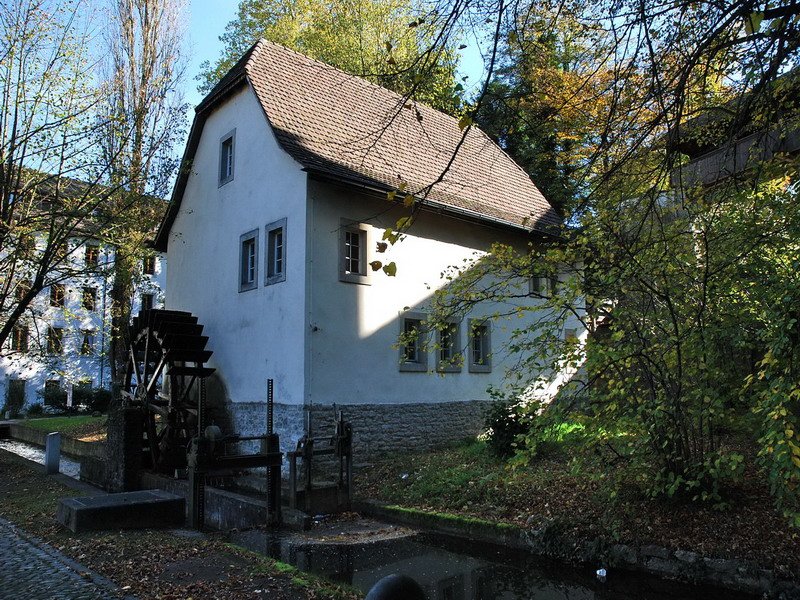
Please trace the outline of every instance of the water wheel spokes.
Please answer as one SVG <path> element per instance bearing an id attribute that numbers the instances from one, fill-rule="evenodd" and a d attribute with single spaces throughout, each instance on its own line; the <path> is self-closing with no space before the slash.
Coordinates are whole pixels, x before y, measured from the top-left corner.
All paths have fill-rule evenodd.
<path id="1" fill-rule="evenodd" d="M 196 317 L 187 312 L 152 309 L 139 312 L 131 327 L 129 360 L 123 395 L 129 405 L 136 406 L 142 410 L 145 445 L 153 468 L 159 471 L 169 472 L 186 466 L 186 452 L 189 440 L 197 434 L 197 407 L 195 391 L 199 380 L 210 375 L 215 370 L 204 366 L 213 353 L 206 349 L 208 337 L 202 335 L 203 326 L 198 324 Z"/>

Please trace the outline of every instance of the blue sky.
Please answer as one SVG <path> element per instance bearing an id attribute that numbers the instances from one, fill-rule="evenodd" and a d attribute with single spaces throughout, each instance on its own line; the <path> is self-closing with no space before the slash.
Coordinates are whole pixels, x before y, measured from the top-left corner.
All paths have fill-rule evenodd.
<path id="1" fill-rule="evenodd" d="M 185 86 L 186 93 L 185 98 L 192 108 L 189 115 L 193 117 L 193 108 L 203 99 L 197 91 L 197 82 L 194 78 L 200 71 L 200 64 L 207 59 L 213 63 L 219 56 L 222 48 L 218 38 L 224 31 L 226 24 L 235 18 L 238 4 L 238 0 L 189 0 L 188 8 L 189 26 L 187 45 L 189 52 L 189 58 Z M 460 68 L 461 76 L 465 75 L 469 77 L 465 86 L 469 94 L 470 86 L 479 84 L 483 71 L 483 62 L 476 42 L 473 38 L 464 40 L 468 47 L 463 54 Z"/>

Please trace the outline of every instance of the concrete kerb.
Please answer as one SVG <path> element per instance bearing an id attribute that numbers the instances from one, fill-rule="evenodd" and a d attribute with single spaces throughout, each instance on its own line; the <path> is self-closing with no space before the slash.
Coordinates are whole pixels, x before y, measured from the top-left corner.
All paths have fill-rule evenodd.
<path id="1" fill-rule="evenodd" d="M 61 442 L 61 452 L 73 458 L 80 458 L 87 457 L 105 459 L 105 443 L 101 442 L 85 442 L 71 438 L 62 435 Z M 8 437 L 37 446 L 45 447 L 48 432 L 30 427 L 26 426 L 20 422 L 11 422 L 2 424 L 7 426 Z"/>
<path id="2" fill-rule="evenodd" d="M 579 540 L 563 534 L 555 524 L 549 523 L 531 528 L 524 528 L 474 519 L 466 519 L 394 506 L 372 501 L 354 502 L 353 510 L 363 515 L 408 526 L 423 528 L 444 534 L 529 552 L 535 555 L 566 561 L 597 565 L 653 575 L 694 584 L 704 584 L 782 600 L 800 600 L 800 582 L 783 579 L 770 570 L 762 568 L 750 561 L 704 557 L 696 553 L 653 545 L 636 546 L 620 544 L 611 544 L 601 538 L 590 540 Z"/>

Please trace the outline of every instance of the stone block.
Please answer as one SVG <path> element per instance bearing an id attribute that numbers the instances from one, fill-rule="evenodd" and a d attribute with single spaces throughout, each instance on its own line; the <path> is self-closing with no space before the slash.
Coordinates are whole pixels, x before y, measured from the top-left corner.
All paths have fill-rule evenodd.
<path id="1" fill-rule="evenodd" d="M 634 548 L 621 544 L 614 544 L 609 549 L 609 560 L 611 564 L 615 566 L 632 565 L 637 564 L 637 554 Z"/>
<path id="2" fill-rule="evenodd" d="M 641 547 L 640 552 L 645 557 L 653 557 L 663 559 L 665 560 L 670 558 L 672 553 L 667 548 L 655 545 L 646 545 Z"/>
<path id="3" fill-rule="evenodd" d="M 114 529 L 176 527 L 183 526 L 185 521 L 185 499 L 179 496 L 159 490 L 146 490 L 99 496 L 64 498 L 58 502 L 57 521 L 75 533 L 84 531 Z"/>
<path id="4" fill-rule="evenodd" d="M 699 562 L 701 557 L 698 553 L 693 552 L 681 550 L 676 550 L 674 553 L 675 558 L 680 561 L 689 564 L 695 564 Z"/>

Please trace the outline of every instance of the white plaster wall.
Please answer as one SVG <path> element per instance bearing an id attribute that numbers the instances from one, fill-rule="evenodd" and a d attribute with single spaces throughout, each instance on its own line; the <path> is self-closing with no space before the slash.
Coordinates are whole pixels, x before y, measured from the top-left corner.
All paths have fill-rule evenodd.
<path id="1" fill-rule="evenodd" d="M 392 226 L 402 213 L 386 211 L 387 203 L 344 188 L 314 181 L 309 184 L 310 205 L 309 228 L 313 233 L 309 277 L 312 302 L 309 315 L 309 368 L 308 401 L 315 404 L 345 404 L 464 401 L 489 399 L 487 387 L 502 385 L 507 369 L 513 367 L 515 358 L 502 351 L 514 329 L 525 326 L 533 317 L 501 319 L 491 323 L 492 373 L 470 373 L 466 361 L 459 373 L 436 373 L 400 372 L 397 339 L 403 307 L 423 308 L 435 289 L 443 286 L 442 271 L 450 265 L 458 265 L 488 249 L 493 241 L 524 246 L 528 242 L 523 236 L 428 213 L 422 213 L 405 239 L 384 255 L 377 255 L 374 249 L 386 226 Z M 389 277 L 380 272 L 374 274 L 369 285 L 340 282 L 338 274 L 338 230 L 341 217 L 374 224 L 368 260 L 396 261 L 398 268 L 397 277 Z M 467 349 L 468 319 L 493 315 L 499 306 L 485 304 L 474 309 L 460 325 L 460 347 Z M 435 350 L 428 354 L 428 369 L 435 372 Z"/>
<path id="2" fill-rule="evenodd" d="M 275 380 L 276 402 L 302 403 L 304 392 L 305 258 L 306 176 L 299 166 L 280 148 L 252 91 L 248 87 L 232 97 L 210 115 L 204 126 L 180 209 L 169 236 L 166 308 L 189 311 L 197 315 L 209 340 L 208 348 L 214 352 L 210 365 L 217 368 L 229 398 L 235 402 L 265 401 L 267 377 Z M 286 281 L 264 286 L 265 255 L 265 225 L 286 217 Z M 239 293 L 239 236 L 254 229 L 259 229 L 257 288 Z M 218 187 L 219 149 L 221 138 L 236 129 L 234 180 Z"/>

